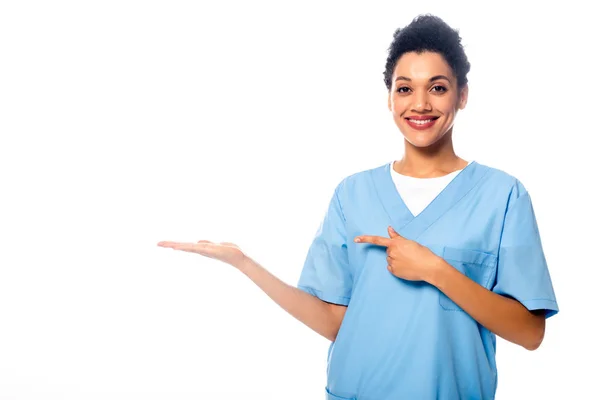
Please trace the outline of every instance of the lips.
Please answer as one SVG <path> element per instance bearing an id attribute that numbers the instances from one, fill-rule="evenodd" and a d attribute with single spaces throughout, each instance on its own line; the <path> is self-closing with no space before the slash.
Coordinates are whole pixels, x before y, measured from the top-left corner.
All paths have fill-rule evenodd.
<path id="1" fill-rule="evenodd" d="M 423 115 L 419 116 L 412 116 L 405 118 L 409 126 L 410 126 L 414 129 L 421 130 L 427 129 L 435 125 L 436 120 L 440 117 L 429 115 Z"/>

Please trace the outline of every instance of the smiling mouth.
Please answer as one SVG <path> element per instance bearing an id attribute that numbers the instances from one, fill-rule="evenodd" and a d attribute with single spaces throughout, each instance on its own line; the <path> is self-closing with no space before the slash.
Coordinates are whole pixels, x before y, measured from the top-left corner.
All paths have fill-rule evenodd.
<path id="1" fill-rule="evenodd" d="M 436 120 L 440 117 L 430 116 L 418 116 L 414 117 L 409 117 L 405 118 L 408 124 L 412 129 L 419 130 L 426 130 L 432 127 L 436 124 Z"/>
<path id="2" fill-rule="evenodd" d="M 413 124 L 420 125 L 425 125 L 430 123 L 438 119 L 440 117 L 433 117 L 426 119 L 422 119 L 406 118 L 406 120 Z"/>

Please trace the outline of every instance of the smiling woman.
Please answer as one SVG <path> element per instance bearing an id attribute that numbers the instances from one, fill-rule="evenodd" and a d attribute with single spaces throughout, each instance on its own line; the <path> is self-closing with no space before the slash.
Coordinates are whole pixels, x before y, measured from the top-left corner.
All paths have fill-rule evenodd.
<path id="1" fill-rule="evenodd" d="M 204 240 L 197 243 L 159 242 L 159 246 L 192 252 L 226 262 L 239 269 L 287 312 L 332 342 L 328 354 L 327 383 L 324 391 L 327 400 L 464 399 L 494 399 L 497 387 L 496 335 L 531 351 L 539 347 L 545 334 L 545 320 L 559 312 L 529 193 L 518 179 L 498 169 L 460 158 L 453 150 L 452 135 L 456 114 L 467 106 L 469 64 L 457 32 L 436 16 L 424 15 L 395 32 L 383 74 L 388 92 L 388 107 L 397 126 L 405 139 L 402 159 L 346 176 L 333 191 L 328 208 L 309 248 L 297 287 L 285 284 L 232 243 L 214 243 Z"/>
<path id="2" fill-rule="evenodd" d="M 388 107 L 392 113 L 396 124 L 403 133 L 407 141 L 412 145 L 418 147 L 428 147 L 443 139 L 447 142 L 450 138 L 456 113 L 467 105 L 468 87 L 465 83 L 461 88 L 454 73 L 441 54 L 428 51 L 423 53 L 410 52 L 405 54 L 399 59 L 394 72 L 393 89 L 388 98 Z"/>

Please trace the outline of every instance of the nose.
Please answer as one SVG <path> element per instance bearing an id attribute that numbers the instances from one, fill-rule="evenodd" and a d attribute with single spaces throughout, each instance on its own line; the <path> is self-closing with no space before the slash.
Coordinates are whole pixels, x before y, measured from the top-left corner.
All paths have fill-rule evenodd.
<path id="1" fill-rule="evenodd" d="M 413 111 L 420 112 L 432 111 L 431 110 L 431 106 L 429 102 L 428 94 L 425 90 L 425 92 L 421 91 L 417 91 L 414 96 Z"/>

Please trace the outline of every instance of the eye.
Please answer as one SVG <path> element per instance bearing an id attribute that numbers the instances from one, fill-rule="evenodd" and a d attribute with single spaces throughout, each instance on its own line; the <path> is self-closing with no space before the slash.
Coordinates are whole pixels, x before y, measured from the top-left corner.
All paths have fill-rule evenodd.
<path id="1" fill-rule="evenodd" d="M 432 88 L 433 92 L 444 93 L 448 90 L 443 86 L 441 85 L 437 85 Z"/>
<path id="2" fill-rule="evenodd" d="M 408 93 L 410 90 L 410 88 L 406 87 L 399 87 L 396 91 L 399 93 Z"/>

